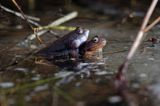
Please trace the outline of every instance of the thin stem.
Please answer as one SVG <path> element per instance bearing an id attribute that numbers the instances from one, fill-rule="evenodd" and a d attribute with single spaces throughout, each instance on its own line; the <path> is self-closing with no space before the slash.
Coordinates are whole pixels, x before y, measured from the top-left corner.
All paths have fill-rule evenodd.
<path id="1" fill-rule="evenodd" d="M 127 57 L 126 58 L 125 62 L 123 64 L 123 68 L 122 66 L 121 70 L 118 71 L 125 72 L 127 70 L 129 63 L 129 62 L 132 58 L 134 54 L 138 48 L 141 42 L 142 42 L 142 38 L 144 37 L 144 29 L 145 29 L 152 14 L 154 9 L 155 9 L 156 3 L 157 5 L 158 0 L 153 0 L 148 10 L 143 22 L 141 27 L 137 35 L 136 39 L 133 44 L 129 52 Z"/>
<path id="2" fill-rule="evenodd" d="M 53 26 L 51 27 L 59 25 L 74 18 L 77 17 L 78 13 L 75 11 L 73 12 L 72 12 L 63 17 L 60 18 L 50 23 L 48 26 Z M 27 47 L 29 46 L 28 43 L 29 42 L 34 39 L 36 38 L 35 34 L 32 34 L 30 35 L 23 41 L 17 44 L 20 46 Z M 37 36 L 40 36 L 45 33 L 49 31 L 50 30 L 43 30 L 38 32 L 37 31 Z"/>
<path id="3" fill-rule="evenodd" d="M 23 19 L 24 19 L 21 13 L 18 12 L 10 9 L 0 4 L 0 8 L 7 12 L 11 13 L 17 16 L 22 18 Z M 28 19 L 36 21 L 40 21 L 40 18 L 35 17 L 33 16 L 25 15 Z"/>
<path id="4" fill-rule="evenodd" d="M 37 39 L 41 44 L 42 42 L 42 40 L 38 37 L 36 32 L 33 27 L 30 23 L 28 19 L 25 15 L 20 7 L 17 3 L 16 0 L 12 0 L 12 1 L 21 13 L 24 18 L 34 33 Z"/>
<path id="5" fill-rule="evenodd" d="M 29 23 L 28 19 L 24 14 L 22 10 L 18 4 L 17 4 L 16 0 L 12 0 L 12 1 L 21 13 L 24 18 L 29 25 L 30 27 L 33 31 L 34 33 L 34 29 L 33 26 Z"/>
<path id="6" fill-rule="evenodd" d="M 160 22 L 160 15 L 159 17 L 155 19 L 152 23 L 145 28 L 144 32 L 147 32 L 159 22 Z"/>

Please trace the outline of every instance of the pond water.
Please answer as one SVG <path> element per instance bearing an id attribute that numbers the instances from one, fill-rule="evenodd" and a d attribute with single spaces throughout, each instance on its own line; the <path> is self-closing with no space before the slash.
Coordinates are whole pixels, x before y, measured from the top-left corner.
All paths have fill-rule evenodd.
<path id="1" fill-rule="evenodd" d="M 9 21 L 15 21 L 20 23 L 11 26 L 5 23 L 0 23 L 0 24 L 6 25 L 4 29 L 0 29 L 0 98 L 0 102 L 2 106 L 15 106 L 19 105 L 30 106 L 44 106 L 48 105 L 57 106 L 159 106 L 160 96 L 160 77 L 159 79 L 160 71 L 160 65 L 159 67 L 160 59 L 160 44 L 153 44 L 147 40 L 151 37 L 158 38 L 158 35 L 160 35 L 159 26 L 154 27 L 151 31 L 147 33 L 147 36 L 139 49 L 136 53 L 132 61 L 126 74 L 125 75 L 127 82 L 128 87 L 123 90 L 120 94 L 115 87 L 115 73 L 117 72 L 118 68 L 123 62 L 135 38 L 140 25 L 137 21 L 143 19 L 134 19 L 134 17 L 132 21 L 126 21 L 125 23 L 121 23 L 121 20 L 117 19 L 112 19 L 104 15 L 99 15 L 94 13 L 90 11 L 83 11 L 83 8 L 78 17 L 62 25 L 69 26 L 80 26 L 86 28 L 90 30 L 90 37 L 97 35 L 102 35 L 106 38 L 107 44 L 103 50 L 103 59 L 99 61 L 87 62 L 79 62 L 69 65 L 76 68 L 69 68 L 59 67 L 53 64 L 48 63 L 48 61 L 38 62 L 35 61 L 34 50 L 30 48 L 23 48 L 18 46 L 17 43 L 24 40 L 25 37 L 32 33 L 32 32 L 23 21 L 14 17 L 15 18 Z M 43 14 L 36 13 L 42 20 L 42 24 L 44 25 L 52 21 L 57 18 L 52 11 L 48 11 Z M 41 37 L 45 43 L 49 43 L 57 39 L 54 34 L 46 33 Z M 60 36 L 66 35 L 69 31 L 53 30 L 55 32 Z M 36 40 L 31 44 L 40 47 Z"/>

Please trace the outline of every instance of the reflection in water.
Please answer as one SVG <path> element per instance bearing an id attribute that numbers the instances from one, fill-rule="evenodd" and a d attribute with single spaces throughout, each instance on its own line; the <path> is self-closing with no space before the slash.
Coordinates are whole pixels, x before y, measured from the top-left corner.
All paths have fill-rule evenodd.
<path id="1" fill-rule="evenodd" d="M 103 75 L 114 74 L 111 72 L 107 72 L 110 71 L 106 69 L 107 67 L 106 68 L 104 60 L 100 60 L 95 62 L 96 61 L 92 62 L 94 61 L 90 62 L 81 61 L 69 60 L 71 61 L 57 62 L 53 63 L 55 64 L 61 68 L 63 69 L 59 72 L 55 73 L 55 76 L 58 77 L 62 78 L 62 80 L 58 81 L 57 84 L 59 85 L 64 83 L 68 83 L 72 81 L 74 78 L 79 76 L 79 78 L 84 79 L 82 78 L 87 78 L 91 77 L 93 73 L 96 75 Z"/>

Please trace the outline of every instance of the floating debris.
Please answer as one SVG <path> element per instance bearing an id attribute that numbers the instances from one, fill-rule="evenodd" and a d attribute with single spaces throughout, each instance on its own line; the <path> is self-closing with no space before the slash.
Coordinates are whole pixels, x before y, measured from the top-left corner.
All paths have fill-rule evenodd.
<path id="1" fill-rule="evenodd" d="M 146 64 L 145 62 L 144 66 L 148 66 L 147 62 Z"/>
<path id="2" fill-rule="evenodd" d="M 63 78 L 68 76 L 74 73 L 72 72 L 64 71 L 60 71 L 62 72 L 55 73 L 55 76 L 59 78 Z"/>
<path id="3" fill-rule="evenodd" d="M 31 96 L 27 96 L 29 95 L 25 96 L 24 100 L 25 98 L 25 101 L 30 101 L 32 99 Z"/>
<path id="4" fill-rule="evenodd" d="M 39 74 L 35 75 L 37 76 L 31 78 L 31 80 L 36 81 L 41 79 L 39 78 L 41 78 Z"/>
<path id="5" fill-rule="evenodd" d="M 96 74 L 94 75 L 106 75 L 115 74 L 112 72 L 102 71 L 98 71 L 94 73 Z"/>
<path id="6" fill-rule="evenodd" d="M 23 29 L 23 26 L 22 25 L 18 25 L 14 28 L 19 29 Z"/>
<path id="7" fill-rule="evenodd" d="M 148 58 L 148 60 L 154 61 L 156 59 L 152 58 Z"/>
<path id="8" fill-rule="evenodd" d="M 14 83 L 12 82 L 3 82 L 1 83 L 0 84 L 0 88 L 10 88 L 14 86 Z"/>
<path id="9" fill-rule="evenodd" d="M 37 86 L 34 90 L 34 91 L 38 92 L 48 89 L 48 84 L 44 84 L 46 85 Z"/>
<path id="10" fill-rule="evenodd" d="M 108 101 L 111 103 L 114 103 L 112 104 L 118 103 L 122 101 L 122 98 L 119 96 L 113 96 L 109 98 L 108 97 Z"/>
<path id="11" fill-rule="evenodd" d="M 32 49 L 36 49 L 39 48 L 35 45 L 31 44 L 30 47 Z"/>
<path id="12" fill-rule="evenodd" d="M 154 99 L 154 101 L 156 105 L 155 106 L 159 106 L 160 100 L 160 82 L 153 84 L 148 87 L 149 91 L 150 91 L 152 96 Z M 157 104 L 158 104 L 159 105 L 157 105 Z"/>
<path id="13" fill-rule="evenodd" d="M 14 69 L 15 71 L 24 72 L 24 73 L 28 72 L 28 69 L 27 68 L 19 67 Z"/>
<path id="14" fill-rule="evenodd" d="M 139 89 L 140 85 L 139 83 L 134 83 L 133 82 L 132 87 L 137 89 L 138 87 Z"/>
<path id="15" fill-rule="evenodd" d="M 78 82 L 74 85 L 77 87 L 79 87 L 81 84 L 81 82 Z"/>
<path id="16" fill-rule="evenodd" d="M 146 78 L 148 76 L 144 73 L 141 73 L 139 76 L 142 78 Z"/>

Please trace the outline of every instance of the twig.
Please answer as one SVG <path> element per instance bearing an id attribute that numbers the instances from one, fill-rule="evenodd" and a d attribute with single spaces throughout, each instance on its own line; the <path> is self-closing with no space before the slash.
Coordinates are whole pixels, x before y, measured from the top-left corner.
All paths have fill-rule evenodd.
<path id="1" fill-rule="evenodd" d="M 37 31 L 37 29 L 34 29 L 34 33 L 36 37 L 40 44 L 43 44 L 43 41 L 39 38 L 41 37 L 37 36 L 38 29 Z"/>
<path id="2" fill-rule="evenodd" d="M 10 9 L 0 4 L 0 8 L 6 11 L 7 12 L 11 13 L 22 18 L 24 17 L 21 15 L 22 14 L 18 12 Z M 25 15 L 27 18 L 35 21 L 40 21 L 40 18 L 32 16 L 26 15 Z"/>
<path id="3" fill-rule="evenodd" d="M 12 0 L 12 1 L 21 13 L 24 19 L 25 21 L 26 19 L 26 21 L 34 33 L 34 34 L 41 45 L 42 41 L 37 35 L 37 30 L 35 30 L 31 24 L 28 19 L 25 15 L 20 7 L 16 1 L 17 0 Z"/>
<path id="4" fill-rule="evenodd" d="M 125 100 L 126 101 L 128 106 L 138 106 L 136 98 L 130 94 L 131 93 L 127 91 L 126 93 L 126 90 L 128 86 L 128 84 L 125 76 L 125 72 L 127 71 L 129 63 L 133 56 L 136 51 L 141 43 L 143 38 L 145 37 L 144 35 L 145 31 L 144 31 L 151 16 L 151 14 L 152 14 L 155 7 L 158 1 L 159 0 L 153 0 L 149 9 L 148 10 L 148 11 L 145 17 L 141 27 L 137 35 L 137 37 L 132 46 L 128 54 L 128 55 L 123 63 L 119 68 L 117 74 L 115 76 L 114 85 L 116 89 Z M 132 100 L 135 98 L 135 101 Z"/>
<path id="5" fill-rule="evenodd" d="M 7 8 L 7 7 L 3 6 L 0 4 L 0 8 L 3 9 L 5 11 L 13 14 L 21 18 L 24 19 L 24 17 L 22 16 L 22 14 L 18 12 L 12 10 Z M 25 15 L 28 18 L 28 20 L 32 24 L 36 26 L 40 26 L 38 23 L 34 22 L 34 21 L 40 21 L 40 19 L 36 17 Z M 34 21 L 33 21 L 34 20 Z"/>
<path id="6" fill-rule="evenodd" d="M 149 25 L 145 28 L 144 32 L 147 32 L 154 26 L 159 22 L 160 22 L 160 16 L 156 19 Z"/>
<path id="7" fill-rule="evenodd" d="M 48 25 L 49 26 L 56 26 L 61 24 L 74 18 L 77 17 L 78 13 L 75 11 L 73 12 L 72 12 L 63 17 L 56 20 Z M 29 47 L 29 42 L 36 38 L 35 34 L 32 34 L 30 35 L 23 41 L 17 44 L 20 46 L 25 47 Z M 38 32 L 37 31 L 37 36 L 40 36 L 45 33 L 49 31 L 50 30 L 43 30 Z"/>
<path id="8" fill-rule="evenodd" d="M 40 31 L 41 30 L 50 30 L 54 29 L 59 30 L 65 30 L 72 31 L 76 29 L 76 27 L 66 26 L 53 26 L 47 25 L 49 26 L 43 26 L 36 28 L 36 29 Z"/>
<path id="9" fill-rule="evenodd" d="M 121 72 L 119 73 L 123 73 L 127 71 L 129 63 L 132 58 L 134 54 L 138 48 L 141 42 L 142 42 L 142 38 L 144 37 L 144 32 L 145 34 L 144 30 L 146 27 L 151 16 L 151 14 L 152 14 L 155 7 L 158 1 L 159 0 L 153 0 L 150 7 L 149 8 L 143 22 L 141 27 L 137 35 L 136 39 L 133 44 L 128 54 L 128 55 L 125 60 L 123 64 L 121 65 L 119 71 L 118 69 L 119 72 L 117 73 Z"/>
<path id="10" fill-rule="evenodd" d="M 12 0 L 12 1 L 21 13 L 23 18 L 25 19 L 23 20 L 27 20 L 26 21 L 32 30 L 34 31 L 34 28 L 33 27 L 28 20 L 28 19 L 25 15 L 20 7 L 17 3 L 16 0 Z"/>

